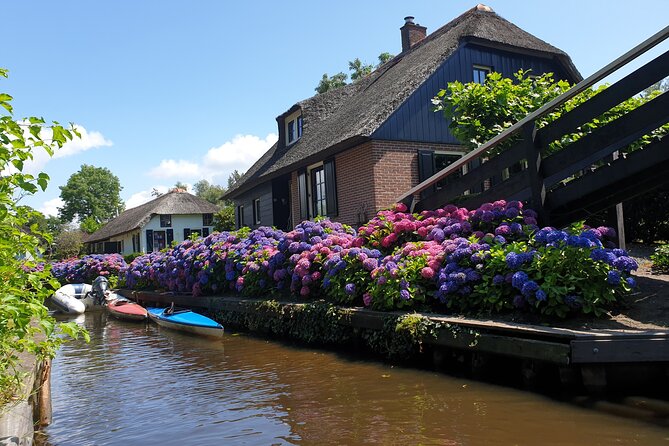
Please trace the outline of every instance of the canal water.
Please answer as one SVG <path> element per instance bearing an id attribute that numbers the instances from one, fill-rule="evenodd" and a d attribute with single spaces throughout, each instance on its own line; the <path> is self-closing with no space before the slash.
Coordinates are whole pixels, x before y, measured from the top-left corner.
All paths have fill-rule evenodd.
<path id="1" fill-rule="evenodd" d="M 332 352 L 295 347 L 242 334 L 227 333 L 222 340 L 209 340 L 160 328 L 153 324 L 119 322 L 102 313 L 92 313 L 79 317 L 92 336 L 89 344 L 77 341 L 65 344 L 52 364 L 53 423 L 41 434 L 38 444 L 55 446 L 85 445 L 453 445 L 669 445 L 669 432 L 664 428 L 575 407 L 536 394 L 453 377 L 434 372 L 395 367 L 378 362 L 354 359 Z"/>

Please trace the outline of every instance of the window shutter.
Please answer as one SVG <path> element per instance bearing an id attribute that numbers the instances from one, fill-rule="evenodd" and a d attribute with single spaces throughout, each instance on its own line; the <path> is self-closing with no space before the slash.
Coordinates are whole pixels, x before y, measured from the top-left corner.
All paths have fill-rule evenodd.
<path id="1" fill-rule="evenodd" d="M 419 183 L 427 179 L 432 176 L 435 172 L 434 155 L 433 151 L 422 150 L 418 150 L 418 159 L 419 179 Z M 420 194 L 424 199 L 427 194 L 434 190 L 434 187 L 426 190 Z"/>
<path id="2" fill-rule="evenodd" d="M 298 174 L 298 189 L 300 208 L 300 220 L 308 220 L 309 216 L 308 207 L 307 184 L 306 171 L 299 171 Z"/>
<path id="3" fill-rule="evenodd" d="M 166 238 L 167 246 L 170 246 L 174 239 L 174 234 L 173 229 L 167 229 L 166 232 Z"/>
<path id="4" fill-rule="evenodd" d="M 326 194 L 326 202 L 327 216 L 334 217 L 338 215 L 337 191 L 336 182 L 336 178 L 335 163 L 334 159 L 324 161 L 324 170 Z"/>
<path id="5" fill-rule="evenodd" d="M 209 234 L 209 228 L 207 227 L 203 227 L 202 230 L 202 237 L 207 237 Z"/>
<path id="6" fill-rule="evenodd" d="M 147 229 L 146 232 L 147 249 L 147 253 L 153 252 L 153 230 Z"/>
<path id="7" fill-rule="evenodd" d="M 184 236 L 184 241 L 189 239 L 189 238 L 191 234 L 191 229 L 189 228 L 184 228 L 183 232 Z"/>

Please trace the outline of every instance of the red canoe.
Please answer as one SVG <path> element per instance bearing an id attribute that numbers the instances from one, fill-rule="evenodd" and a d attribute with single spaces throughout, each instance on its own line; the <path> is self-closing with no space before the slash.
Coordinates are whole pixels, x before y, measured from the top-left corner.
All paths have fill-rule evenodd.
<path id="1" fill-rule="evenodd" d="M 107 309 L 109 313 L 119 319 L 126 320 L 140 321 L 147 319 L 147 310 L 143 307 L 133 302 L 122 300 L 115 300 L 107 303 Z"/>

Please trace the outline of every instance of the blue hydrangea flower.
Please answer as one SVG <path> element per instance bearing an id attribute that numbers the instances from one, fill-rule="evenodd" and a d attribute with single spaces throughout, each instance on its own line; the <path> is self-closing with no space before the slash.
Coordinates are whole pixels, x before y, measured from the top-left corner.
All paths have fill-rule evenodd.
<path id="1" fill-rule="evenodd" d="M 620 283 L 621 277 L 619 272 L 615 270 L 612 270 L 607 273 L 607 283 L 614 285 L 618 285 Z"/>
<path id="2" fill-rule="evenodd" d="M 512 277 L 512 286 L 517 289 L 521 290 L 523 286 L 528 280 L 528 276 L 525 272 L 521 271 L 517 271 L 519 272 L 514 273 Z"/>

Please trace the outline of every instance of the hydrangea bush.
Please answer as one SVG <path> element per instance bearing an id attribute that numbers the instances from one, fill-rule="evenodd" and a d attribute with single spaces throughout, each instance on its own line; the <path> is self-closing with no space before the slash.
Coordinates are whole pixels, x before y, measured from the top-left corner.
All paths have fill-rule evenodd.
<path id="1" fill-rule="evenodd" d="M 599 315 L 635 285 L 630 274 L 637 266 L 624 250 L 614 249 L 615 232 L 609 228 L 591 228 L 578 224 L 566 229 L 537 228 L 537 214 L 520 203 L 500 200 L 471 210 L 450 205 L 440 209 L 411 214 L 402 203 L 381 212 L 356 231 L 345 225 L 327 220 L 302 222 L 289 232 L 263 227 L 251 231 L 223 232 L 184 242 L 164 251 L 140 256 L 122 271 L 128 288 L 157 289 L 191 293 L 195 295 L 233 293 L 262 298 L 291 297 L 297 299 L 321 299 L 341 305 L 363 306 L 380 310 L 414 309 L 473 314 L 517 310 L 562 317 L 579 313 Z M 78 275 L 83 281 L 97 275 L 97 265 L 90 264 L 92 270 L 88 276 Z"/>
<path id="2" fill-rule="evenodd" d="M 81 258 L 72 258 L 57 262 L 52 263 L 52 274 L 62 285 L 70 283 L 91 283 L 97 276 L 106 276 L 114 286 L 117 285 L 118 280 L 125 272 L 127 265 L 123 257 L 119 254 L 93 254 L 84 256 Z"/>

